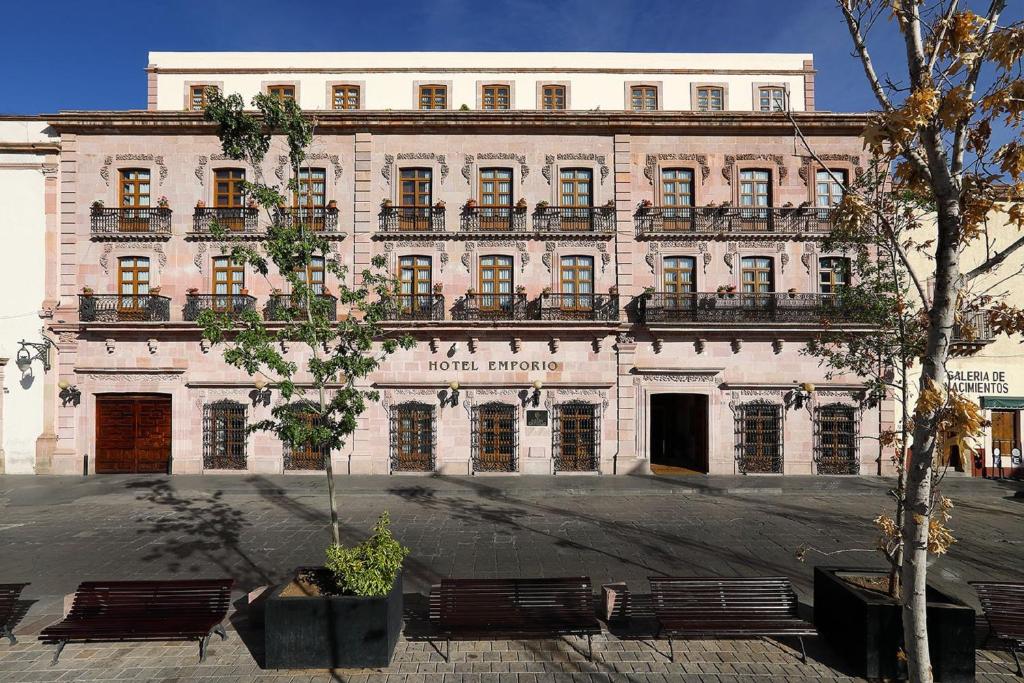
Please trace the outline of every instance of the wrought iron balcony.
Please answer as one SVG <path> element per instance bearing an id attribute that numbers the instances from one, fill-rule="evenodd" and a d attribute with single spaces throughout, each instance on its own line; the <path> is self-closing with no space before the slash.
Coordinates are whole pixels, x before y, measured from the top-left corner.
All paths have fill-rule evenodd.
<path id="1" fill-rule="evenodd" d="M 95 207 L 91 209 L 90 218 L 91 233 L 95 236 L 139 235 L 171 235 L 171 209 L 156 207 L 117 207 L 111 208 Z"/>
<path id="2" fill-rule="evenodd" d="M 437 321 L 445 319 L 445 305 L 444 296 L 439 294 L 401 294 L 396 297 L 396 307 L 389 314 L 389 319 L 400 321 Z"/>
<path id="3" fill-rule="evenodd" d="M 322 207 L 278 207 L 275 211 L 275 223 L 294 227 L 302 225 L 316 232 L 335 233 L 339 231 L 338 208 Z"/>
<path id="4" fill-rule="evenodd" d="M 725 233 L 742 234 L 826 234 L 832 231 L 834 210 L 830 208 L 802 207 L 646 207 L 640 206 L 634 215 L 636 235 L 713 234 Z"/>
<path id="5" fill-rule="evenodd" d="M 809 293 L 683 293 L 658 292 L 639 296 L 636 303 L 639 320 L 642 324 L 659 323 L 777 322 L 796 323 L 846 323 L 865 322 L 865 316 L 858 308 L 838 295 Z"/>
<path id="6" fill-rule="evenodd" d="M 92 295 L 79 295 L 79 318 L 81 322 L 143 322 L 166 321 L 170 320 L 170 298 L 157 295 Z"/>
<path id="7" fill-rule="evenodd" d="M 465 206 L 461 214 L 461 230 L 467 232 L 527 232 L 527 223 L 526 219 L 527 211 L 525 207 L 509 206 L 504 207 L 480 206 Z"/>
<path id="8" fill-rule="evenodd" d="M 193 216 L 193 232 L 198 233 L 209 233 L 215 223 L 227 233 L 256 233 L 258 229 L 258 208 L 252 207 L 196 207 Z"/>
<path id="9" fill-rule="evenodd" d="M 379 231 L 384 232 L 445 232 L 445 207 L 431 206 L 422 207 L 410 206 L 389 206 L 382 207 L 379 216 Z"/>
<path id="10" fill-rule="evenodd" d="M 238 315 L 244 311 L 256 310 L 256 300 L 253 296 L 238 294 L 187 294 L 184 310 L 184 320 L 189 321 L 196 321 L 202 311 L 211 310 L 217 313 L 232 316 Z"/>
<path id="11" fill-rule="evenodd" d="M 619 316 L 619 300 L 617 295 L 554 293 L 545 293 L 537 300 L 539 305 L 539 319 L 545 320 L 617 321 Z"/>
<path id="12" fill-rule="evenodd" d="M 973 352 L 995 341 L 995 336 L 986 310 L 979 310 L 964 313 L 961 320 L 954 325 L 951 344 L 952 350 L 958 353 L 968 353 Z"/>
<path id="13" fill-rule="evenodd" d="M 277 294 L 270 297 L 264 312 L 265 319 L 269 321 L 287 321 L 304 320 L 306 316 L 306 308 L 304 299 L 285 294 Z M 337 299 L 330 295 L 320 295 L 315 298 L 321 303 L 312 308 L 332 321 L 337 319 Z"/>
<path id="14" fill-rule="evenodd" d="M 457 320 L 478 321 L 513 321 L 526 320 L 528 316 L 528 304 L 526 295 L 518 293 L 490 293 L 480 294 L 466 294 L 456 304 L 453 310 L 453 319 Z"/>
<path id="15" fill-rule="evenodd" d="M 615 211 L 614 206 L 589 207 L 571 207 L 545 206 L 536 208 L 533 218 L 533 224 L 536 231 L 543 232 L 560 232 L 609 234 L 615 231 Z"/>

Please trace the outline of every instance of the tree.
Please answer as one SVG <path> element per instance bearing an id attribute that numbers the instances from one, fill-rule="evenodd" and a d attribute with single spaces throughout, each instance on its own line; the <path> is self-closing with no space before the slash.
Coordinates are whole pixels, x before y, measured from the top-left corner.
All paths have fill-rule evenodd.
<path id="1" fill-rule="evenodd" d="M 934 239 L 928 242 L 929 266 L 921 270 L 912 262 L 903 244 L 895 244 L 924 316 L 925 332 L 915 408 L 909 418 L 910 448 L 900 533 L 902 546 L 901 589 L 903 604 L 904 642 L 910 681 L 932 681 L 926 625 L 927 554 L 929 547 L 943 540 L 941 524 L 949 505 L 934 493 L 935 460 L 942 438 L 964 439 L 981 428 L 977 407 L 947 388 L 946 368 L 954 327 L 965 312 L 989 305 L 995 330 L 1010 333 L 1024 329 L 1022 311 L 971 294 L 970 281 L 992 270 L 1024 245 L 1024 236 L 1015 239 L 967 272 L 961 272 L 960 256 L 967 244 L 986 237 L 982 227 L 988 214 L 1005 210 L 1012 226 L 1024 228 L 1024 213 L 1019 205 L 1000 205 L 998 185 L 1008 181 L 1018 196 L 1024 188 L 1024 144 L 1020 141 L 1024 110 L 1024 82 L 1021 78 L 1021 59 L 1024 54 L 1024 26 L 1020 23 L 1000 24 L 1007 0 L 986 0 L 984 9 L 977 13 L 961 0 L 837 0 L 857 55 L 880 109 L 863 133 L 866 147 L 879 159 L 891 165 L 891 193 L 909 192 L 923 199 L 934 214 Z M 906 58 L 888 68 L 892 75 L 881 76 L 869 50 L 869 38 L 887 28 L 896 30 Z M 849 193 L 839 208 L 840 215 L 852 222 L 887 221 L 858 193 Z"/>
<path id="2" fill-rule="evenodd" d="M 346 268 L 330 257 L 330 242 L 314 228 L 318 216 L 311 205 L 303 206 L 300 171 L 314 138 L 314 124 L 293 101 L 258 94 L 252 101 L 257 113 L 245 110 L 243 98 L 236 94 L 225 97 L 212 90 L 205 108 L 205 118 L 218 124 L 218 134 L 225 156 L 245 162 L 256 172 L 256 182 L 244 182 L 244 193 L 266 212 L 270 224 L 259 248 L 238 244 L 231 251 L 232 257 L 269 279 L 271 270 L 290 287 L 287 303 L 275 309 L 280 325 L 268 325 L 254 309 L 232 314 L 206 310 L 198 317 L 205 339 L 226 346 L 223 356 L 228 364 L 265 379 L 279 391 L 281 399 L 271 410 L 271 416 L 249 426 L 247 430 L 272 432 L 290 448 L 310 448 L 325 454 L 333 546 L 341 544 L 331 451 L 342 448 L 370 401 L 378 401 L 378 393 L 356 385 L 378 368 L 385 358 L 400 348 L 409 349 L 415 344 L 410 336 L 388 337 L 382 325 L 397 305 L 397 282 L 387 274 L 383 257 L 375 258 L 356 284 L 348 284 Z M 264 183 L 260 167 L 276 136 L 284 140 L 290 172 L 285 188 Z M 339 282 L 337 299 L 316 290 L 306 275 L 314 258 L 324 258 L 326 272 L 334 274 Z M 215 222 L 211 231 L 228 240 L 230 233 Z M 335 319 L 335 304 L 341 308 L 341 319 Z M 281 211 L 293 199 L 291 212 Z M 292 358 L 305 356 L 301 363 Z"/>

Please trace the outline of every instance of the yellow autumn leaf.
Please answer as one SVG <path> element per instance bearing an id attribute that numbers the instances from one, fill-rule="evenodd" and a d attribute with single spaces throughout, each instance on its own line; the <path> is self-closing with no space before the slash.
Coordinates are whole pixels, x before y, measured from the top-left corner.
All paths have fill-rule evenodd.
<path id="1" fill-rule="evenodd" d="M 960 121 L 968 118 L 973 114 L 974 104 L 969 95 L 969 90 L 964 84 L 951 89 L 943 95 L 939 109 L 939 119 L 947 129 L 951 129 Z"/>
<path id="2" fill-rule="evenodd" d="M 941 386 L 936 383 L 933 379 L 928 379 L 926 387 L 921 392 L 916 405 L 915 412 L 916 415 L 929 415 L 941 409 L 946 400 L 945 392 Z"/>

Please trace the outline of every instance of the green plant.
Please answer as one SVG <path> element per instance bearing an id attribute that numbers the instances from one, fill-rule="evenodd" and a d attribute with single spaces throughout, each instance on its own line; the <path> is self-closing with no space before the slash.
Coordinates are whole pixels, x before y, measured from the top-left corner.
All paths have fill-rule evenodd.
<path id="1" fill-rule="evenodd" d="M 373 534 L 363 542 L 351 548 L 339 545 L 328 546 L 326 567 L 332 574 L 340 592 L 369 597 L 387 595 L 391 589 L 404 559 L 410 553 L 409 549 L 401 545 L 391 534 L 389 513 L 386 511 L 381 514 L 374 527 Z"/>

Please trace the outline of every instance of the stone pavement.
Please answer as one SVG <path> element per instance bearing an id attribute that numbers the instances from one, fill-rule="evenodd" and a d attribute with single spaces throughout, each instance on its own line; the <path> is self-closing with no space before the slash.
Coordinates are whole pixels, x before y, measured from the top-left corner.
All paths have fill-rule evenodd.
<path id="1" fill-rule="evenodd" d="M 345 541 L 362 538 L 382 510 L 390 510 L 396 535 L 412 549 L 406 572 L 407 607 L 412 617 L 423 612 L 423 595 L 439 577 L 589 574 L 596 584 L 623 580 L 645 593 L 649 574 L 779 574 L 791 576 L 805 606 L 810 605 L 813 564 L 877 565 L 871 518 L 891 507 L 885 497 L 887 482 L 873 478 L 747 477 L 558 477 L 368 477 L 338 478 Z M 246 609 L 232 613 L 230 639 L 212 643 L 206 663 L 198 665 L 195 644 L 69 645 L 56 667 L 48 664 L 53 648 L 39 645 L 32 636 L 61 615 L 62 598 L 82 580 L 235 576 L 240 592 L 285 579 L 295 566 L 319 562 L 328 539 L 324 484 L 321 476 L 111 477 L 69 478 L 0 477 L 0 582 L 32 581 L 25 594 L 28 610 L 16 629 L 19 645 L 0 644 L 0 680 L 329 680 L 325 672 L 275 672 L 261 670 L 260 632 L 249 627 Z M 587 662 L 577 643 L 558 641 L 461 643 L 448 665 L 425 641 L 401 641 L 394 666 L 384 671 L 335 672 L 334 680 L 456 683 L 538 683 L 542 681 L 842 679 L 849 671 L 825 645 L 813 639 L 808 643 L 809 664 L 801 664 L 790 641 L 679 641 L 674 664 L 666 660 L 667 643 L 605 637 L 595 640 L 595 662 Z M 935 584 L 977 607 L 967 581 L 979 579 L 1023 580 L 1024 540 L 1020 530 L 1024 485 L 949 478 L 944 488 L 957 505 L 951 525 L 960 542 L 931 568 Z M 979 679 L 1014 680 L 1012 663 L 1004 652 L 979 651 Z M 810 548 L 803 563 L 796 556 L 802 546 Z"/>

